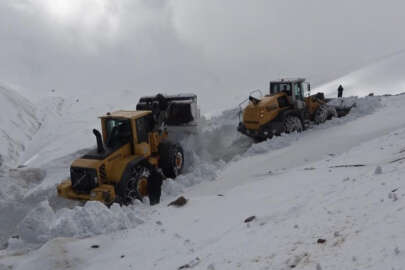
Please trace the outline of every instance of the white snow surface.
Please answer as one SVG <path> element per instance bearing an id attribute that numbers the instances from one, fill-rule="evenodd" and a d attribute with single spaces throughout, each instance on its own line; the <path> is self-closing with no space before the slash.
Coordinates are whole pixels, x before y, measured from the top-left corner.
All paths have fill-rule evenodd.
<path id="1" fill-rule="evenodd" d="M 403 71 L 405 68 L 405 50 L 380 59 L 372 64 L 359 69 L 333 81 L 327 83 L 316 87 L 314 91 L 325 92 L 328 97 L 336 97 L 337 93 L 337 89 L 340 84 L 342 84 L 344 88 L 344 96 L 365 96 L 371 93 L 376 95 L 397 94 L 405 92 L 405 78 L 403 75 Z"/>
<path id="2" fill-rule="evenodd" d="M 350 98 L 357 104 L 349 115 L 312 128 L 300 134 L 289 134 L 258 144 L 252 144 L 249 139 L 236 133 L 237 110 L 231 110 L 203 122 L 198 133 L 180 139 L 186 151 L 187 164 L 184 176 L 164 182 L 162 204 L 151 207 L 146 202 L 124 207 L 115 205 L 110 208 L 94 201 L 82 206 L 57 198 L 55 187 L 67 174 L 71 161 L 85 152 L 82 148 L 95 143 L 91 135 L 76 147 L 67 142 L 58 150 L 56 141 L 52 146 L 43 145 L 28 165 L 36 165 L 3 173 L 2 179 L 6 185 L 2 189 L 0 215 L 10 217 L 1 229 L 4 237 L 9 237 L 6 249 L 0 252 L 0 268 L 29 269 L 182 269 L 252 269 L 344 269 L 400 269 L 404 263 L 405 235 L 403 211 L 405 194 L 401 186 L 401 177 L 405 171 L 401 158 L 405 157 L 405 126 L 404 109 L 405 96 Z M 51 142 L 60 136 L 67 141 L 66 130 L 77 127 L 82 134 L 72 135 L 78 138 L 90 129 L 87 123 L 74 123 L 74 116 L 63 113 L 56 117 L 70 117 L 73 121 L 54 130 L 54 134 L 47 139 Z M 168 203 L 180 195 L 186 196 L 188 203 L 182 208 L 167 207 Z M 366 165 L 362 167 L 332 167 L 356 164 Z M 250 223 L 243 222 L 248 216 L 256 216 Z M 324 244 L 317 243 L 318 239 L 326 239 Z M 70 106 L 74 106 L 81 102 L 73 101 Z M 42 130 L 44 136 L 51 134 Z"/>
<path id="3" fill-rule="evenodd" d="M 10 86 L 6 85 L 0 84 L 0 161 L 0 165 L 13 166 L 18 163 L 29 142 L 40 127 L 40 123 L 35 106 L 25 98 L 21 96 L 14 90 Z"/>

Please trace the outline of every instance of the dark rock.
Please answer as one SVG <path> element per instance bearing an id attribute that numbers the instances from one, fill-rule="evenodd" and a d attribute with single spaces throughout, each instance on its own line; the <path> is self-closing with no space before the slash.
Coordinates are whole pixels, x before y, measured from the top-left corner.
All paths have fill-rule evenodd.
<path id="1" fill-rule="evenodd" d="M 179 267 L 178 266 L 178 270 L 187 269 L 193 268 L 201 262 L 199 261 L 201 261 L 199 257 L 197 257 L 191 261 L 190 262 Z"/>
<path id="2" fill-rule="evenodd" d="M 188 264 L 187 264 L 180 266 L 178 269 L 178 270 L 190 268 L 190 265 Z"/>
<path id="3" fill-rule="evenodd" d="M 96 249 L 100 247 L 99 245 L 92 245 L 91 248 Z"/>
<path id="4" fill-rule="evenodd" d="M 326 239 L 319 238 L 317 241 L 318 244 L 322 244 L 326 243 Z"/>
<path id="5" fill-rule="evenodd" d="M 256 219 L 256 216 L 251 216 L 247 218 L 244 220 L 244 223 L 248 223 L 251 222 Z"/>
<path id="6" fill-rule="evenodd" d="M 182 196 L 180 196 L 180 197 L 173 201 L 168 204 L 168 206 L 173 206 L 180 207 L 184 206 L 187 202 L 188 200 Z"/>

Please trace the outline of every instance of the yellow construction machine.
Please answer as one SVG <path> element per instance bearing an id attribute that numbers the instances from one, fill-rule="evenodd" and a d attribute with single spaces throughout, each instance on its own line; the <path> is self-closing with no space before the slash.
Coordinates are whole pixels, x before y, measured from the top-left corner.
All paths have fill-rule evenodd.
<path id="1" fill-rule="evenodd" d="M 195 95 L 164 96 L 160 94 L 156 96 L 141 98 L 137 106 L 137 110 L 131 111 L 117 111 L 100 116 L 102 134 L 97 130 L 93 130 L 97 143 L 97 148 L 91 151 L 73 162 L 70 168 L 70 177 L 57 186 L 58 194 L 62 197 L 70 199 L 84 201 L 93 200 L 102 202 L 108 205 L 114 202 L 129 204 L 135 199 L 141 200 L 148 195 L 151 204 L 159 203 L 162 180 L 166 177 L 174 178 L 181 173 L 184 165 L 184 155 L 182 147 L 178 144 L 168 141 L 167 125 L 186 125 L 197 120 L 197 100 Z"/>
<path id="2" fill-rule="evenodd" d="M 340 117 L 348 113 L 350 109 L 334 107 L 328 104 L 323 93 L 319 93 L 305 97 L 305 90 L 309 93 L 311 88 L 309 83 L 304 78 L 297 78 L 295 79 L 282 79 L 270 82 L 269 89 L 269 95 L 259 97 L 254 97 L 254 92 L 262 93 L 258 90 L 252 92 L 248 99 L 240 104 L 240 122 L 238 127 L 238 131 L 252 138 L 258 142 L 271 138 L 275 135 L 279 135 L 284 132 L 288 133 L 296 131 L 301 132 L 312 122 L 319 124 L 334 117 Z M 245 107 L 242 106 L 247 100 L 250 103 Z"/>

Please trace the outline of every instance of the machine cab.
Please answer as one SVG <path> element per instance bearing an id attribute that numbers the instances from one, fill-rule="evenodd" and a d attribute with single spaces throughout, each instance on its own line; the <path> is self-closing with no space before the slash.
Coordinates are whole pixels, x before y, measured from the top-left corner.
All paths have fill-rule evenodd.
<path id="1" fill-rule="evenodd" d="M 154 130 L 154 123 L 152 113 L 149 111 L 116 111 L 116 112 L 105 114 L 107 115 L 101 117 L 101 122 L 104 144 L 107 148 L 116 149 L 125 145 L 129 146 L 129 151 L 133 154 L 146 156 L 150 155 L 152 149 L 150 149 L 149 134 Z"/>
<path id="2" fill-rule="evenodd" d="M 284 92 L 287 96 L 289 103 L 294 105 L 298 109 L 305 109 L 304 94 L 304 89 L 306 85 L 309 91 L 310 87 L 308 83 L 305 83 L 305 79 L 299 78 L 297 79 L 282 79 L 278 81 L 271 81 L 269 86 L 270 94 L 271 95 Z"/>

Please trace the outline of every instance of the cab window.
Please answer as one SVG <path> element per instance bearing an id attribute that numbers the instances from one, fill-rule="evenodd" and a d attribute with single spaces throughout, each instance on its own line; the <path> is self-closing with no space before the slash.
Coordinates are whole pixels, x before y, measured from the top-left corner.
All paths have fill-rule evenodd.
<path id="1" fill-rule="evenodd" d="M 153 119 L 152 114 L 150 114 L 138 119 L 136 119 L 136 129 L 137 133 L 138 143 L 147 142 L 148 142 L 148 133 L 152 131 L 153 129 Z"/>
<path id="2" fill-rule="evenodd" d="M 302 87 L 301 83 L 295 83 L 294 86 L 294 94 L 296 99 L 299 100 L 303 100 L 303 94 Z"/>
<path id="3" fill-rule="evenodd" d="M 130 122 L 128 119 L 116 119 L 110 118 L 112 119 L 106 119 L 106 123 L 107 141 L 106 143 L 108 147 L 116 147 L 127 143 L 131 141 L 132 134 Z"/>
<path id="4" fill-rule="evenodd" d="M 270 94 L 276 94 L 282 92 L 288 93 L 286 94 L 289 96 L 293 95 L 292 94 L 292 90 L 291 83 L 271 83 L 270 86 Z"/>

